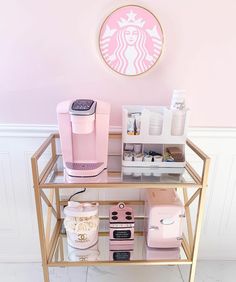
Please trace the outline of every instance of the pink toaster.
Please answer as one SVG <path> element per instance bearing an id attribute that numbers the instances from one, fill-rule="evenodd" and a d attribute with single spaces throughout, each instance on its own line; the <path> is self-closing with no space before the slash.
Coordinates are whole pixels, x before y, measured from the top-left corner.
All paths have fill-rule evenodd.
<path id="1" fill-rule="evenodd" d="M 110 209 L 109 215 L 110 221 L 110 245 L 128 245 L 133 244 L 134 238 L 134 219 L 133 212 L 132 208 L 125 206 L 125 204 L 121 202 L 116 206 L 112 206 Z"/>
<path id="2" fill-rule="evenodd" d="M 148 189 L 147 192 L 145 204 L 146 224 L 146 239 L 148 247 L 155 248 L 176 248 L 180 247 L 182 238 L 182 218 L 185 216 L 184 213 L 185 212 L 184 207 L 177 194 L 175 189 Z"/>

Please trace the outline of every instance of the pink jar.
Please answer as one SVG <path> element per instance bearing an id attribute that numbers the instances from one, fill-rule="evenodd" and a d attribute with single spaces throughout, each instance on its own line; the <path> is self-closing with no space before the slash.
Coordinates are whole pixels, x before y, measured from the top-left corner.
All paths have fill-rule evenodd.
<path id="1" fill-rule="evenodd" d="M 68 206 L 64 208 L 64 213 L 66 216 L 64 221 L 64 225 L 67 233 L 67 240 L 69 245 L 75 248 L 81 249 L 85 249 L 90 247 L 96 244 L 98 240 L 99 219 L 98 212 L 98 203 L 81 203 L 77 202 L 69 201 Z"/>

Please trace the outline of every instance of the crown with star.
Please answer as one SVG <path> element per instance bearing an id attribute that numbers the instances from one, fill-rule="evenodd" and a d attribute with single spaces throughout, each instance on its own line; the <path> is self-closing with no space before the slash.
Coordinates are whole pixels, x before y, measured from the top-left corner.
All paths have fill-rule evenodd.
<path id="1" fill-rule="evenodd" d="M 118 22 L 118 24 L 122 29 L 122 27 L 131 26 L 136 26 L 142 28 L 144 26 L 145 22 L 142 18 L 136 19 L 137 14 L 133 13 L 132 9 L 130 12 L 126 14 L 128 18 L 127 19 L 121 18 L 120 19 Z"/>

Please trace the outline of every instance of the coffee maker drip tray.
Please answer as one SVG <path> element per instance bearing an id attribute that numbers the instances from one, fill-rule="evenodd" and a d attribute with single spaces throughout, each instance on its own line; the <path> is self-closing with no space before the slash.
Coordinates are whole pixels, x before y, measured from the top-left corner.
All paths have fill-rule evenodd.
<path id="1" fill-rule="evenodd" d="M 106 168 L 104 162 L 88 162 L 78 163 L 70 162 L 66 162 L 65 164 L 65 168 L 68 175 L 78 177 L 88 177 L 95 176 L 99 174 Z"/>
<path id="2" fill-rule="evenodd" d="M 92 170 L 97 169 L 104 164 L 103 162 L 91 163 L 78 163 L 66 162 L 66 167 L 70 169 L 77 170 Z"/>

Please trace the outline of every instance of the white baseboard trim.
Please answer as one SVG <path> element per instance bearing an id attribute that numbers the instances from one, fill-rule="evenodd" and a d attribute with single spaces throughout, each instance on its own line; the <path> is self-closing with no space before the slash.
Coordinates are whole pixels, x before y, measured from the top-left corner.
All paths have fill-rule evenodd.
<path id="1" fill-rule="evenodd" d="M 46 137 L 53 132 L 57 131 L 57 126 L 53 125 L 49 125 L 31 124 L 0 124 L 0 137 L 28 137 L 32 138 L 37 137 L 37 138 L 42 137 Z"/>
<path id="2" fill-rule="evenodd" d="M 58 131 L 57 125 L 34 124 L 0 124 L 0 137 L 31 137 L 29 138 L 38 137 L 36 138 L 43 137 L 47 137 L 50 133 Z M 206 137 L 210 138 L 212 137 L 223 138 L 227 137 L 232 138 L 236 138 L 236 127 L 232 128 L 233 127 L 190 127 L 188 137 Z M 110 126 L 110 132 L 121 132 L 121 126 Z"/>
<path id="3" fill-rule="evenodd" d="M 188 136 L 191 137 L 198 137 L 217 138 L 228 138 L 226 137 L 232 138 L 236 138 L 236 127 L 190 127 Z"/>
<path id="4" fill-rule="evenodd" d="M 41 263 L 41 256 L 39 255 L 29 255 L 25 254 L 23 255 L 19 255 L 15 256 L 11 255 L 10 256 L 4 255 L 5 256 L 0 256 L 0 263 Z"/>

